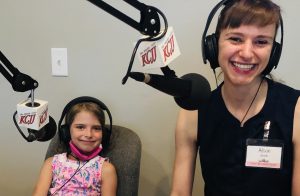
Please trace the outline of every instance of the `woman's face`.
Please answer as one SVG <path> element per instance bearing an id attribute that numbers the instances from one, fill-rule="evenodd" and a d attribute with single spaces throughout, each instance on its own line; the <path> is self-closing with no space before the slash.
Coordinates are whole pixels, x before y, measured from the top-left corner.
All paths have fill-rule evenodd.
<path id="1" fill-rule="evenodd" d="M 242 25 L 237 28 L 231 28 L 223 29 L 220 34 L 219 41 L 219 54 L 218 58 L 219 62 L 221 68 L 224 73 L 224 81 L 228 81 L 234 84 L 239 85 L 248 84 L 252 81 L 259 77 L 262 72 L 266 67 L 269 60 L 274 38 L 275 32 L 275 23 L 267 26 L 261 27 L 254 25 Z"/>
<path id="2" fill-rule="evenodd" d="M 98 119 L 93 113 L 86 111 L 82 111 L 77 114 L 76 114 L 74 119 L 70 127 L 71 140 L 78 148 L 84 152 L 90 152 L 101 144 L 102 138 L 102 126 Z"/>

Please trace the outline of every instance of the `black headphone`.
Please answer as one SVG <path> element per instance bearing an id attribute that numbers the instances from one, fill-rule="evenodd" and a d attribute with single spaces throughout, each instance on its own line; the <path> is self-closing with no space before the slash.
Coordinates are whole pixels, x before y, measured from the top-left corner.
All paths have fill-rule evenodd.
<path id="1" fill-rule="evenodd" d="M 70 131 L 70 125 L 65 124 L 61 124 L 65 116 L 73 106 L 80 103 L 91 102 L 96 104 L 103 110 L 108 114 L 109 119 L 110 123 L 108 127 L 108 128 L 103 125 L 102 130 L 102 142 L 103 150 L 107 149 L 109 142 L 112 129 L 112 117 L 110 112 L 108 108 L 104 103 L 97 99 L 93 97 L 85 96 L 81 96 L 70 101 L 64 108 L 58 124 L 58 129 L 60 141 L 64 143 L 67 147 L 70 140 L 71 140 Z"/>
<path id="2" fill-rule="evenodd" d="M 207 35 L 207 32 L 209 28 L 211 22 L 215 14 L 220 8 L 222 6 L 228 4 L 228 3 L 234 1 L 232 0 L 223 0 L 220 2 L 213 8 L 208 17 L 202 37 L 202 53 L 203 61 L 206 65 L 208 59 L 210 63 L 211 68 L 214 70 L 218 67 L 219 67 L 218 56 L 218 39 L 214 32 L 212 35 Z M 261 74 L 266 75 L 270 73 L 273 68 L 276 69 L 281 55 L 282 50 L 283 38 L 283 24 L 282 17 L 280 14 L 280 22 L 281 36 L 280 43 L 274 41 L 268 64 L 264 71 Z"/>

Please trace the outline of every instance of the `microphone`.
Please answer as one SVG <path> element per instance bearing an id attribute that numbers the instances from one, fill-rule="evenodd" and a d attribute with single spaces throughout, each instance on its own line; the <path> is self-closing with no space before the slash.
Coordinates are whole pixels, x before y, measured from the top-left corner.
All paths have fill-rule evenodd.
<path id="1" fill-rule="evenodd" d="M 171 76 L 165 76 L 161 75 L 144 73 L 136 72 L 131 72 L 128 76 L 140 82 L 143 82 L 156 89 L 174 97 L 176 103 L 182 108 L 189 110 L 193 110 L 198 109 L 201 103 L 206 102 L 210 97 L 211 93 L 211 89 L 209 83 L 206 78 L 198 74 L 194 73 L 190 73 L 185 75 L 180 78 Z"/>
<path id="2" fill-rule="evenodd" d="M 57 126 L 55 121 L 48 113 L 48 102 L 41 100 L 33 100 L 33 97 L 31 101 L 28 99 L 17 104 L 17 110 L 13 116 L 13 120 L 19 132 L 26 141 L 29 142 L 35 141 L 35 140 L 43 142 L 43 141 L 47 141 L 54 137 L 56 132 Z M 28 131 L 28 135 L 27 137 L 19 127 L 26 127 Z"/>
<path id="3" fill-rule="evenodd" d="M 55 120 L 50 116 L 49 117 L 49 123 L 44 126 L 44 127 L 39 130 L 29 129 L 27 129 L 29 134 L 26 140 L 29 142 L 35 141 L 36 140 L 40 142 L 48 141 L 54 137 L 56 133 L 57 127 Z"/>

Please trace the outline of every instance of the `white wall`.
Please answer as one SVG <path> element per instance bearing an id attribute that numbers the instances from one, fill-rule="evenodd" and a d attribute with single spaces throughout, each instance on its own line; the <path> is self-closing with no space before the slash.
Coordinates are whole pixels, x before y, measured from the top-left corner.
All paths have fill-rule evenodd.
<path id="1" fill-rule="evenodd" d="M 157 91 L 145 85 L 129 79 L 125 85 L 121 85 L 121 80 L 125 74 L 133 48 L 133 43 L 137 41 L 140 36 L 139 32 L 88 2 L 84 0 L 1 0 L 0 7 L 0 49 L 19 70 L 33 77 L 39 82 L 39 86 L 35 93 L 36 97 L 49 101 L 49 111 L 52 117 L 57 121 L 64 106 L 70 99 L 83 95 L 96 96 L 109 106 L 113 116 L 114 124 L 125 126 L 135 130 L 140 137 L 143 145 L 140 182 L 140 196 L 169 196 L 174 155 L 174 131 L 178 107 L 171 97 Z M 4 77 L 0 76 L 0 86 L 1 92 L 0 101 L 0 123 L 1 127 L 0 148 L 1 161 L 0 166 L 0 195 L 30 195 L 39 172 L 49 142 L 39 142 L 27 143 L 17 131 L 13 123 L 12 118 L 17 103 L 26 98 L 30 93 L 14 92 Z M 193 72 L 200 73 L 209 79 L 211 86 L 215 88 L 213 77 L 208 65 L 202 64 L 201 49 L 201 37 L 208 13 L 218 1 L 205 1 L 193 0 L 185 1 L 163 0 L 158 1 L 144 0 L 143 3 L 157 7 L 167 16 L 169 25 L 174 27 L 177 39 L 182 55 L 169 66 L 175 70 L 178 76 Z M 282 1 L 276 0 L 282 5 L 285 30 L 284 49 L 280 64 L 274 74 L 293 87 L 300 88 L 299 70 L 298 66 L 299 62 L 297 57 L 299 49 L 297 17 L 300 2 L 296 0 Z M 51 77 L 51 66 L 50 49 L 63 47 L 68 49 L 69 77 Z M 137 11 L 122 1 L 111 0 L 107 1 L 137 20 L 139 15 Z M 202 182 L 198 165 L 194 189 L 194 195 L 203 195 Z M 152 71 L 160 74 L 159 70 Z M 212 26 L 211 31 L 216 27 Z"/>

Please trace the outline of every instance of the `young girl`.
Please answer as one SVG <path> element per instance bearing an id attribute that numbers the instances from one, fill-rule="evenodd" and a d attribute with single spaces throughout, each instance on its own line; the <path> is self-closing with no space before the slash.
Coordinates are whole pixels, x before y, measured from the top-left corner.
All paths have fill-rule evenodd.
<path id="1" fill-rule="evenodd" d="M 61 139 L 67 149 L 67 153 L 58 154 L 53 157 L 48 158 L 45 162 L 41 170 L 40 176 L 35 188 L 33 195 L 41 196 L 42 195 L 93 195 L 112 196 L 116 196 L 117 178 L 114 166 L 104 158 L 98 155 L 102 149 L 101 143 L 107 143 L 105 135 L 104 125 L 105 123 L 105 116 L 103 110 L 98 104 L 91 102 L 85 102 L 81 103 L 78 103 L 71 107 L 69 111 L 66 112 L 65 122 L 66 124 L 61 126 L 60 134 L 64 135 Z M 104 149 L 108 147 L 103 145 Z"/>

